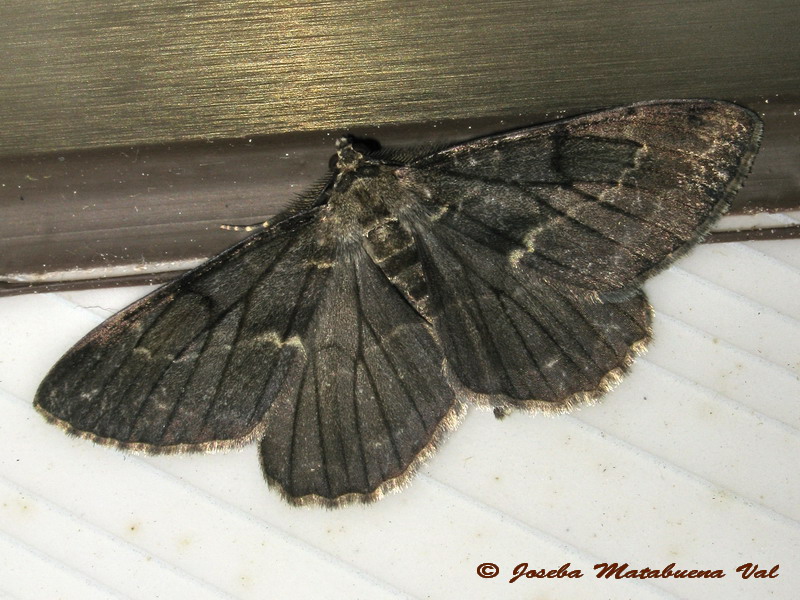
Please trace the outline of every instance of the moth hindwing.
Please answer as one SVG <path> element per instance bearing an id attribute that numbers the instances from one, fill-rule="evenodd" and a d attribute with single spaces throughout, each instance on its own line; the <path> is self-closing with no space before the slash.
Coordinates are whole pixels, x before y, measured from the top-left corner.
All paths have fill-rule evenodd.
<path id="1" fill-rule="evenodd" d="M 71 433 L 124 448 L 153 453 L 218 449 L 259 441 L 264 475 L 292 503 L 317 502 L 331 506 L 374 499 L 405 481 L 447 430 L 456 426 L 466 399 L 494 408 L 498 416 L 517 408 L 559 411 L 595 399 L 617 381 L 650 338 L 650 307 L 640 285 L 696 244 L 728 206 L 750 168 L 761 137 L 761 121 L 751 111 L 720 101 L 689 100 L 641 103 L 474 140 L 428 154 L 382 152 L 346 137 L 339 142 L 330 181 L 314 196 L 287 211 L 266 228 L 117 314 L 86 336 L 55 365 L 36 392 L 36 408 Z"/>

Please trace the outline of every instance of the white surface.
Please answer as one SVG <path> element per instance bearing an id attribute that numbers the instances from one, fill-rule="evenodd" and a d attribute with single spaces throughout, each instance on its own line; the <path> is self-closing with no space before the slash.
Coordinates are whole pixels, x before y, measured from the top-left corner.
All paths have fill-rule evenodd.
<path id="1" fill-rule="evenodd" d="M 408 488 L 371 505 L 332 510 L 289 507 L 261 481 L 255 446 L 224 454 L 140 457 L 74 439 L 47 423 L 30 407 L 38 383 L 62 353 L 98 322 L 144 293 L 145 287 L 0 299 L 0 327 L 4 342 L 0 355 L 0 596 L 11 598 L 476 598 L 796 598 L 800 582 L 800 376 L 800 240 L 704 246 L 646 285 L 656 312 L 654 342 L 623 383 L 599 404 L 558 418 L 518 413 L 499 422 L 489 413 L 471 409 L 461 427 L 451 435 Z M 597 580 L 592 566 L 600 562 L 628 562 L 634 568 L 662 568 L 673 561 L 682 569 L 724 569 L 725 579 Z M 521 562 L 552 570 L 567 562 L 585 574 L 581 579 L 524 579 L 508 584 L 512 569 Z M 745 562 L 780 566 L 778 578 L 742 580 L 734 569 Z M 498 564 L 502 573 L 494 579 L 479 579 L 475 568 L 484 561 Z"/>

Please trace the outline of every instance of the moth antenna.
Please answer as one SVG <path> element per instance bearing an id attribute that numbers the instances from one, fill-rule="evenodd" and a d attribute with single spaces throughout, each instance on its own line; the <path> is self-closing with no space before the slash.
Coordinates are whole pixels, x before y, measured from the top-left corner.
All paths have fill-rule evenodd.
<path id="1" fill-rule="evenodd" d="M 248 232 L 266 228 L 270 225 L 270 221 L 266 220 L 265 221 L 258 223 L 246 225 L 221 224 L 220 228 L 227 231 L 243 231 Z"/>

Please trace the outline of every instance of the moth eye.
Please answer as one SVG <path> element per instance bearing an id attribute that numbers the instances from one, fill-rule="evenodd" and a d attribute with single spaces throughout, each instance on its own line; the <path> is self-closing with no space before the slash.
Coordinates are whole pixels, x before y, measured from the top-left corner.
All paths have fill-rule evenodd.
<path id="1" fill-rule="evenodd" d="M 376 140 L 369 138 L 352 138 L 352 147 L 358 152 L 364 155 L 370 155 L 379 152 L 382 148 L 380 143 Z"/>
<path id="2" fill-rule="evenodd" d="M 332 154 L 329 160 L 328 167 L 331 171 L 335 170 L 337 165 L 338 159 L 339 158 L 338 154 Z"/>

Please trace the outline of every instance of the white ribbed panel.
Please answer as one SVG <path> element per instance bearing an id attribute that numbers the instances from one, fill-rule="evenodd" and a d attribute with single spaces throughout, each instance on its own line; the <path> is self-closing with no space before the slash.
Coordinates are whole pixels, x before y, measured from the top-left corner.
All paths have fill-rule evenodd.
<path id="1" fill-rule="evenodd" d="M 147 291 L 143 288 L 15 297 L 0 300 L 0 489 L 0 596 L 17 599 L 68 598 L 491 598 L 793 598 L 800 587 L 800 476 L 800 240 L 704 246 L 646 285 L 656 310 L 654 343 L 620 387 L 598 404 L 567 416 L 549 417 L 516 414 L 498 422 L 491 414 L 473 410 L 408 489 L 371 506 L 336 510 L 290 508 L 263 484 L 254 447 L 221 455 L 134 457 L 69 437 L 43 420 L 30 406 L 37 384 L 60 355 L 100 320 Z M 672 562 L 686 569 L 726 569 L 724 580 L 596 580 L 592 566 L 605 560 L 658 569 Z M 582 579 L 507 581 L 512 568 L 522 561 L 548 569 L 569 562 L 586 574 Z M 733 568 L 751 560 L 767 567 L 781 563 L 779 579 L 741 581 Z M 504 571 L 496 579 L 479 579 L 475 568 L 482 562 L 496 562 Z"/>

